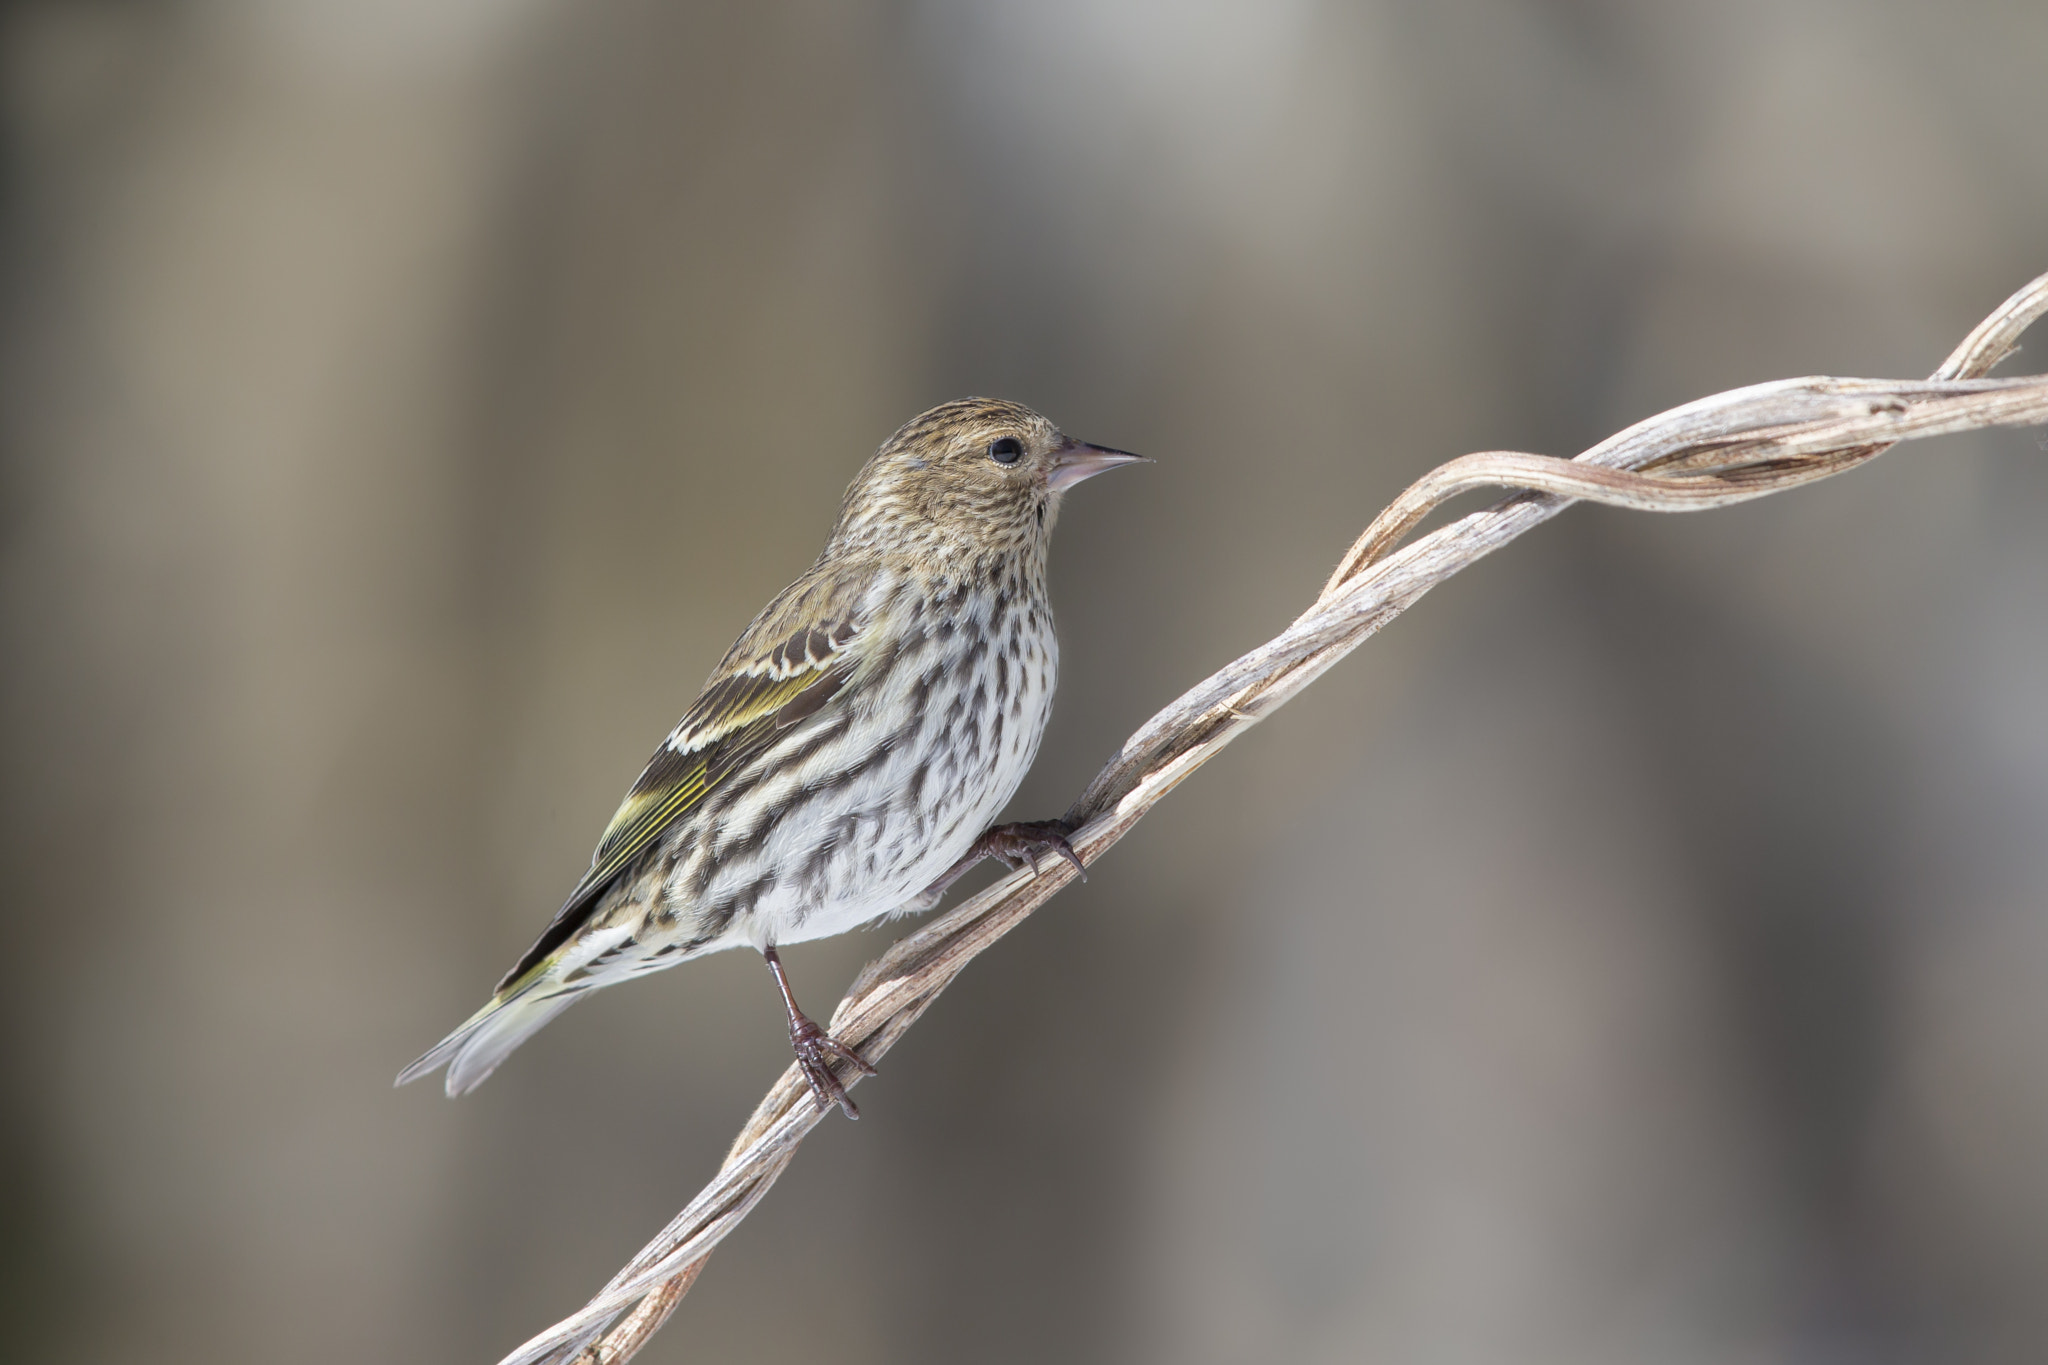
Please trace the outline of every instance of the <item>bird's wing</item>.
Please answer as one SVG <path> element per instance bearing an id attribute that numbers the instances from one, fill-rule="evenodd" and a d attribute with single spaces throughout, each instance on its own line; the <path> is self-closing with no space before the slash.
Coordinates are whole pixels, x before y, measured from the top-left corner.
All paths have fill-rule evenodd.
<path id="1" fill-rule="evenodd" d="M 594 854 L 590 868 L 540 938 L 498 985 L 503 994 L 545 961 L 588 920 L 603 889 L 664 830 L 787 729 L 820 710 L 834 698 L 856 666 L 860 632 L 854 611 L 837 610 L 801 580 L 768 607 L 733 647 L 671 735 L 656 752 L 615 813 Z"/>

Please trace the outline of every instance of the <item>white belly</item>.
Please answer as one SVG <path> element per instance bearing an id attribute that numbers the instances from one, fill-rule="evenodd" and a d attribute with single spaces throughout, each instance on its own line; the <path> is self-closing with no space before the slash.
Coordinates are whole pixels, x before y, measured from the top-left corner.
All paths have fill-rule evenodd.
<path id="1" fill-rule="evenodd" d="M 746 908 L 733 919 L 722 946 L 787 944 L 835 935 L 902 910 L 958 861 L 1008 803 L 1035 757 L 1050 712 L 1057 673 L 1057 646 L 1049 611 L 1040 600 L 1003 611 L 988 602 L 973 602 L 955 621 L 954 632 L 904 653 L 882 687 L 861 688 L 846 740 L 824 747 L 784 778 L 790 799 L 747 856 L 708 869 L 708 901 L 744 896 Z M 975 657 L 965 659 L 952 643 L 964 631 L 977 631 L 990 645 Z M 895 726 L 876 722 L 877 716 L 902 717 Z"/>

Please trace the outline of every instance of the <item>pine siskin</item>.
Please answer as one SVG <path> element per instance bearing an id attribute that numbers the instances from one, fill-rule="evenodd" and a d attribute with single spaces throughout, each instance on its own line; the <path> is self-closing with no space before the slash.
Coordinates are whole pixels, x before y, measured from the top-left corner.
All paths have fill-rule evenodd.
<path id="1" fill-rule="evenodd" d="M 1051 710 L 1058 650 L 1045 578 L 1047 544 L 1065 489 L 1139 456 L 1070 440 L 1044 418 L 1016 403 L 968 398 L 927 410 L 889 437 L 851 483 L 827 546 L 812 568 L 775 598 L 740 636 L 623 801 L 569 900 L 480 1011 L 398 1076 L 400 1085 L 447 1066 L 446 1093 L 457 1096 L 482 1082 L 510 1052 L 586 992 L 741 944 L 763 952 L 787 1007 L 793 1048 L 818 1104 L 859 1116 L 831 1067 L 838 1058 L 871 1075 L 868 1064 L 806 1017 L 792 996 L 776 947 L 840 933 L 881 917 L 931 908 L 951 883 L 986 856 L 1017 868 L 1054 854 L 1081 866 L 1058 822 L 987 827 L 1029 769 Z"/>

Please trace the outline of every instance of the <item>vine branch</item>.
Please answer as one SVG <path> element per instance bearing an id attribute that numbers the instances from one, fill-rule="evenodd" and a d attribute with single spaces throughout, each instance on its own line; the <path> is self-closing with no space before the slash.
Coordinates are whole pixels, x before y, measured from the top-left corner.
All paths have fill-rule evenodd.
<path id="1" fill-rule="evenodd" d="M 1926 382 L 1814 377 L 1776 381 L 1709 396 L 1639 422 L 1570 460 L 1518 452 L 1483 452 L 1448 461 L 1414 483 L 1366 528 L 1308 610 L 1277 636 L 1195 685 L 1139 728 L 1112 757 L 1065 815 L 1077 828 L 1070 841 L 1085 863 L 1093 863 L 1175 786 L 1245 730 L 1280 706 L 1439 583 L 1580 500 L 1661 512 L 1697 511 L 1768 495 L 1846 471 L 1906 439 L 2048 422 L 2048 377 L 1984 378 L 2048 308 L 2048 274 L 2033 280 L 1984 320 Z M 500 1365 L 623 1365 L 662 1326 L 717 1246 L 757 1205 L 823 1116 L 793 1065 L 763 1098 L 712 1181 L 583 1308 L 513 1351 Z M 880 1060 L 962 970 L 1077 875 L 1063 860 L 1050 860 L 1040 874 L 1013 873 L 897 942 L 860 973 L 832 1017 L 830 1032 L 872 1060 Z M 1447 500 L 1483 486 L 1517 490 L 1511 496 L 1406 543 L 1416 526 Z M 862 1078 L 840 1071 L 849 1088 Z"/>

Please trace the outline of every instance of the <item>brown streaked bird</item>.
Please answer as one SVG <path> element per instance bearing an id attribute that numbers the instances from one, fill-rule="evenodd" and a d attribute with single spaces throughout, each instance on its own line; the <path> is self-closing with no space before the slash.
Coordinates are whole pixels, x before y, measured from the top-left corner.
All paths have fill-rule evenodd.
<path id="1" fill-rule="evenodd" d="M 1012 402 L 969 397 L 925 411 L 886 440 L 848 487 L 834 530 L 814 566 L 771 601 L 740 636 L 625 797 L 569 899 L 482 1009 L 398 1076 L 401 1085 L 444 1067 L 449 1096 L 474 1088 L 526 1039 L 585 993 L 720 950 L 747 945 L 764 954 L 788 1012 L 793 1050 L 818 1104 L 859 1117 L 831 1065 L 837 1059 L 871 1075 L 869 1064 L 810 1020 L 795 1003 L 777 947 L 837 934 L 882 917 L 931 908 L 952 882 L 987 856 L 1018 868 L 1051 854 L 1081 865 L 1058 822 L 990 826 L 1029 769 L 1051 710 L 1058 650 L 1045 576 L 1048 542 L 1066 489 L 1139 456 L 1070 439 L 1037 413 Z"/>

